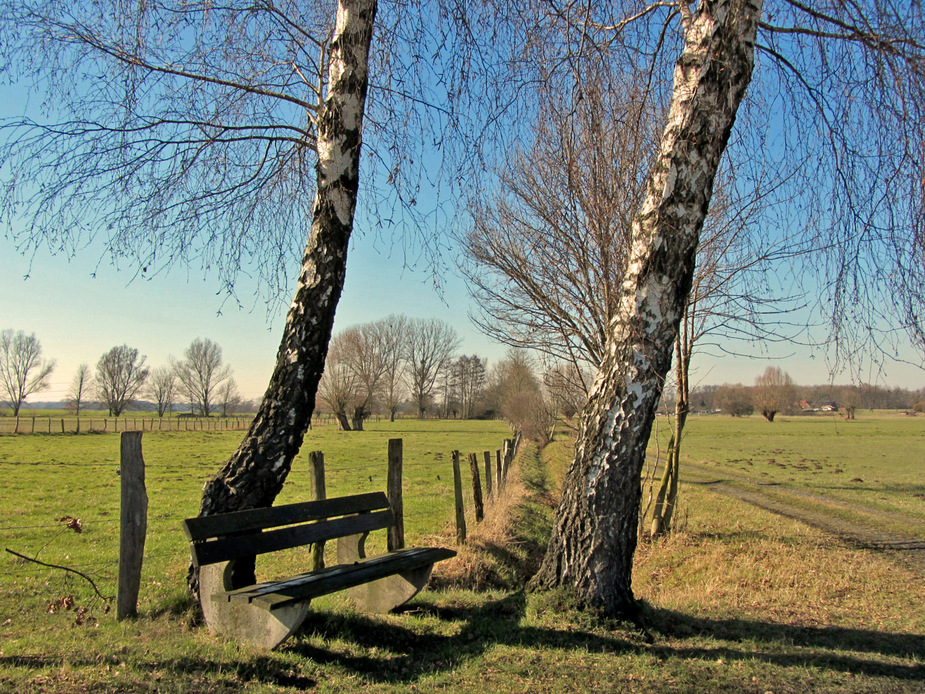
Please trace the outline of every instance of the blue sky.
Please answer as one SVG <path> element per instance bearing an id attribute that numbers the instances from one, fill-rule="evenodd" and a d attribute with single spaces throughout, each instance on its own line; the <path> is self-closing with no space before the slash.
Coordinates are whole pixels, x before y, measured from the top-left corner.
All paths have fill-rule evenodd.
<path id="1" fill-rule="evenodd" d="M 269 314 L 263 301 L 242 308 L 219 293 L 219 283 L 213 278 L 204 278 L 198 270 L 179 268 L 152 279 L 133 279 L 133 273 L 116 271 L 89 248 L 72 259 L 40 252 L 31 261 L 17 253 L 9 238 L 0 238 L 0 256 L 5 288 L 0 294 L 0 326 L 37 334 L 46 356 L 58 362 L 51 388 L 31 400 L 54 400 L 64 396 L 78 364 L 86 361 L 92 368 L 101 355 L 113 346 L 126 343 L 146 355 L 149 367 L 166 364 L 170 355 L 181 358 L 183 350 L 197 337 L 209 338 L 221 345 L 244 397 L 261 396 L 271 373 L 283 327 L 288 297 Z M 453 325 L 462 339 L 461 352 L 477 353 L 494 361 L 504 356 L 505 348 L 489 341 L 472 327 L 467 318 L 468 297 L 461 279 L 449 276 L 441 293 L 435 290 L 428 271 L 402 268 L 402 260 L 387 256 L 360 238 L 354 241 L 348 265 L 346 286 L 337 313 L 335 331 L 400 312 L 412 317 L 438 317 Z M 242 279 L 238 296 L 257 296 L 257 287 Z"/>
<path id="2" fill-rule="evenodd" d="M 4 282 L 0 298 L 0 326 L 37 334 L 47 355 L 58 363 L 51 390 L 33 396 L 33 400 L 63 399 L 77 366 L 84 361 L 93 366 L 104 351 L 123 343 L 138 348 L 151 367 L 166 364 L 171 355 L 178 357 L 196 337 L 209 338 L 221 345 L 244 397 L 260 397 L 270 375 L 281 333 L 288 296 L 268 313 L 261 298 L 241 308 L 224 297 L 216 277 L 204 277 L 200 269 L 179 267 L 150 279 L 134 279 L 133 269 L 118 271 L 91 246 L 72 258 L 40 252 L 30 259 L 18 255 L 4 228 L 0 233 L 0 268 Z M 390 252 L 390 241 L 363 230 L 362 220 L 352 243 L 345 290 L 338 309 L 335 330 L 399 313 L 415 317 L 439 317 L 452 325 L 462 337 L 461 352 L 479 354 L 493 362 L 503 357 L 506 347 L 489 342 L 468 323 L 469 298 L 462 280 L 452 274 L 453 251 L 450 247 L 441 292 L 436 290 L 427 267 L 404 268 L 402 251 Z M 872 382 L 915 389 L 925 386 L 922 353 L 909 349 L 903 353 L 912 364 L 888 363 L 881 369 L 831 375 L 825 353 L 778 346 L 754 359 L 695 357 L 692 385 L 737 382 L 748 384 L 770 364 L 782 366 L 800 385 L 850 381 L 851 376 Z M 9 85 L 0 85 L 0 116 L 21 114 L 25 103 L 22 92 Z M 258 288 L 242 278 L 236 289 L 239 298 L 259 296 Z M 299 268 L 291 267 L 292 278 Z M 739 352 L 750 348 L 740 344 Z"/>
<path id="3" fill-rule="evenodd" d="M 37 334 L 46 356 L 58 362 L 51 389 L 30 398 L 37 401 L 63 399 L 77 366 L 84 361 L 94 366 L 100 355 L 113 346 L 126 343 L 146 355 L 149 367 L 166 364 L 170 355 L 178 357 L 194 338 L 207 337 L 221 345 L 244 397 L 260 397 L 272 370 L 285 316 L 285 301 L 268 316 L 263 302 L 243 308 L 223 299 L 216 279 L 204 278 L 198 270 L 179 268 L 150 280 L 132 279 L 132 272 L 119 272 L 90 249 L 71 259 L 39 252 L 31 262 L 16 252 L 9 239 L 0 237 L 0 256 L 5 286 L 0 294 L 0 326 Z M 461 352 L 479 354 L 493 362 L 503 357 L 506 347 L 488 341 L 468 321 L 469 298 L 461 278 L 448 274 L 442 292 L 435 291 L 429 271 L 403 268 L 402 262 L 360 235 L 352 244 L 345 290 L 338 309 L 335 330 L 385 317 L 390 313 L 439 318 L 453 325 L 462 339 Z M 821 384 L 831 380 L 825 355 L 800 348 L 781 347 L 753 359 L 696 357 L 692 384 L 749 383 L 770 364 L 782 366 L 799 384 Z M 925 371 L 912 364 L 890 363 L 882 372 L 872 371 L 862 375 L 863 380 L 915 389 L 925 386 Z M 256 286 L 239 285 L 239 296 L 257 295 Z M 849 382 L 847 373 L 835 377 L 835 382 Z"/>

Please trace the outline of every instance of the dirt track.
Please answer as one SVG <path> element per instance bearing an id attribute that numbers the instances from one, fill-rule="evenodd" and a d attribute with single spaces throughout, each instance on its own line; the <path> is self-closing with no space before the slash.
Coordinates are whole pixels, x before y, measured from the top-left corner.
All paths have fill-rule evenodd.
<path id="1" fill-rule="evenodd" d="M 925 540 L 879 527 L 876 521 L 918 523 L 917 519 L 859 504 L 850 503 L 779 484 L 763 484 L 745 476 L 684 463 L 682 475 L 688 483 L 703 485 L 717 493 L 728 495 L 777 514 L 800 521 L 834 536 L 852 546 L 881 552 L 897 563 L 925 578 Z M 846 519 L 825 511 L 826 506 L 864 517 L 866 522 Z M 820 505 L 818 510 L 806 508 L 807 501 Z"/>

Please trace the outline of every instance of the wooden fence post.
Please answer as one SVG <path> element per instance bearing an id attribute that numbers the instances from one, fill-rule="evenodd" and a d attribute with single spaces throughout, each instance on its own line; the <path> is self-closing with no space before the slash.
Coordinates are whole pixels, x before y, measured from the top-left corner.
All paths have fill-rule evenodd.
<path id="1" fill-rule="evenodd" d="M 513 458 L 513 439 L 504 439 L 504 448 L 502 472 L 502 477 L 506 480 L 509 468 Z"/>
<path id="2" fill-rule="evenodd" d="M 311 496 L 313 500 L 321 500 L 326 499 L 326 486 L 324 462 L 324 456 L 322 451 L 312 451 L 309 455 L 310 481 L 311 487 Z M 312 571 L 318 571 L 324 568 L 324 552 L 325 542 L 317 542 L 312 544 L 311 555 Z"/>
<path id="3" fill-rule="evenodd" d="M 484 451 L 485 475 L 486 488 L 485 492 L 487 497 L 491 497 L 493 489 L 492 470 L 492 465 L 491 456 L 489 451 Z"/>
<path id="4" fill-rule="evenodd" d="M 387 549 L 391 551 L 404 548 L 403 503 L 402 477 L 403 473 L 403 439 L 389 439 L 388 448 L 387 494 L 390 506 L 396 524 L 388 529 Z"/>
<path id="5" fill-rule="evenodd" d="M 498 493 L 500 494 L 503 485 L 502 472 L 502 450 L 496 450 L 496 481 L 498 489 Z"/>
<path id="6" fill-rule="evenodd" d="M 478 457 L 476 453 L 470 453 L 468 457 L 469 461 L 473 490 L 473 497 L 476 522 L 481 522 L 484 518 L 484 508 L 481 481 L 478 461 Z"/>
<path id="7" fill-rule="evenodd" d="M 454 450 L 452 454 L 452 460 L 454 480 L 455 506 L 456 516 L 457 544 L 466 544 L 466 526 L 464 506 L 463 501 L 462 482 L 459 459 L 460 455 L 458 450 Z"/>
<path id="8" fill-rule="evenodd" d="M 148 500 L 145 487 L 145 471 L 142 453 L 142 432 L 123 432 L 121 439 L 120 455 L 121 459 L 120 473 L 121 485 L 120 534 L 120 549 L 118 579 L 117 616 L 119 620 L 137 616 L 137 603 L 140 586 L 147 521 L 147 512 Z"/>

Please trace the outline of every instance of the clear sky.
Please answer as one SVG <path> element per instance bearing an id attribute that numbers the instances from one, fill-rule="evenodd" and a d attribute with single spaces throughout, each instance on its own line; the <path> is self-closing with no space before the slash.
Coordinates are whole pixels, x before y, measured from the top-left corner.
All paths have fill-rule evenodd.
<path id="1" fill-rule="evenodd" d="M 181 357 L 185 348 L 197 337 L 212 339 L 223 348 L 225 360 L 233 369 L 241 393 L 245 398 L 261 397 L 271 372 L 282 331 L 288 296 L 269 313 L 260 298 L 242 308 L 222 295 L 217 279 L 203 276 L 200 270 L 180 267 L 151 279 L 135 279 L 131 268 L 119 272 L 90 247 L 73 258 L 39 253 L 31 259 L 20 256 L 0 228 L 0 269 L 3 282 L 0 291 L 0 327 L 34 333 L 41 341 L 45 356 L 58 362 L 50 389 L 29 398 L 33 401 L 64 399 L 78 364 L 86 361 L 92 368 L 103 353 L 122 343 L 138 348 L 152 368 L 167 363 L 170 356 Z M 473 328 L 468 319 L 470 301 L 462 280 L 448 271 L 441 292 L 436 291 L 428 268 L 404 268 L 401 252 L 389 253 L 388 242 L 376 242 L 360 228 L 352 243 L 345 290 L 338 309 L 335 331 L 397 313 L 415 317 L 438 317 L 453 325 L 462 339 L 460 352 L 487 357 L 490 363 L 502 358 L 507 348 L 490 342 Z M 751 383 L 770 364 L 781 366 L 800 384 L 820 384 L 833 380 L 824 353 L 777 347 L 773 353 L 753 359 L 694 357 L 692 384 Z M 886 363 L 883 370 L 853 375 L 869 382 L 915 389 L 925 386 L 924 354 L 910 349 L 904 353 L 911 363 Z M 4 84 L 0 90 L 0 116 L 20 115 L 25 103 L 21 91 Z M 236 289 L 240 297 L 256 297 L 258 290 L 243 279 Z M 850 374 L 834 374 L 835 383 L 849 382 Z M 293 267 L 290 273 L 294 280 L 299 268 Z"/>
<path id="2" fill-rule="evenodd" d="M 0 326 L 37 334 L 46 356 L 58 362 L 51 388 L 29 399 L 35 401 L 63 399 L 78 364 L 86 361 L 92 368 L 101 355 L 111 347 L 125 343 L 145 354 L 150 367 L 166 364 L 169 356 L 181 357 L 184 349 L 197 337 L 209 338 L 221 345 L 244 397 L 259 397 L 263 393 L 274 363 L 285 315 L 284 303 L 268 316 L 262 301 L 242 309 L 220 295 L 218 281 L 203 277 L 198 270 L 180 268 L 151 280 L 135 279 L 130 271 L 118 272 L 90 249 L 72 259 L 40 252 L 32 262 L 17 253 L 8 238 L 0 238 L 0 266 L 4 280 L 0 298 Z M 437 293 L 427 270 L 402 268 L 402 260 L 374 247 L 370 239 L 359 236 L 352 245 L 345 290 L 338 308 L 335 331 L 397 313 L 418 317 L 438 317 L 453 325 L 462 338 L 461 353 L 477 353 L 493 362 L 504 356 L 505 347 L 492 343 L 474 329 L 468 320 L 469 298 L 461 279 L 448 274 L 442 292 Z M 695 358 L 692 386 L 736 382 L 751 384 L 767 365 L 780 365 L 800 384 L 821 384 L 831 381 L 825 354 L 785 347 L 755 358 Z M 888 363 L 882 373 L 870 372 L 864 380 L 886 385 L 917 389 L 925 386 L 925 370 L 914 364 Z M 256 287 L 239 286 L 241 296 L 256 295 Z M 849 382 L 848 374 L 837 375 L 834 382 Z"/>
<path id="3" fill-rule="evenodd" d="M 51 388 L 29 399 L 38 401 L 64 398 L 77 367 L 83 361 L 94 367 L 100 356 L 112 347 L 126 343 L 146 355 L 149 367 L 166 364 L 170 355 L 180 358 L 185 348 L 198 336 L 218 342 L 245 398 L 257 397 L 263 394 L 271 372 L 282 332 L 288 298 L 268 316 L 263 301 L 241 308 L 220 294 L 217 280 L 203 277 L 199 270 L 179 268 L 151 280 L 135 279 L 130 271 L 118 272 L 90 249 L 71 259 L 39 252 L 32 261 L 18 254 L 9 239 L 0 237 L 0 266 L 4 280 L 0 298 L 0 327 L 34 333 L 42 344 L 44 355 L 57 361 Z M 449 276 L 441 293 L 435 291 L 429 272 L 402 268 L 402 261 L 374 248 L 362 237 L 353 242 L 345 289 L 337 313 L 335 330 L 383 318 L 393 312 L 415 317 L 437 317 L 451 324 L 462 338 L 461 353 L 475 353 L 494 361 L 504 356 L 505 348 L 489 341 L 471 326 L 467 317 L 469 299 L 461 279 Z M 255 296 L 258 291 L 245 280 L 239 287 L 239 296 Z"/>

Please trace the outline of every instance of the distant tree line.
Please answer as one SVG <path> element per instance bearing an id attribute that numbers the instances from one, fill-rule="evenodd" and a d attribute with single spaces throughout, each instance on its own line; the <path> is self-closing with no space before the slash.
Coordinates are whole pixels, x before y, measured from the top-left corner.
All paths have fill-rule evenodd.
<path id="1" fill-rule="evenodd" d="M 778 413 L 789 415 L 825 411 L 837 411 L 850 418 L 857 409 L 876 409 L 922 411 L 921 405 L 925 400 L 925 388 L 914 390 L 897 387 L 887 387 L 866 383 L 855 385 L 797 385 L 780 369 L 769 367 L 751 387 L 738 383 L 731 383 L 695 387 L 691 392 L 691 409 L 695 412 L 721 412 L 734 416 L 746 416 L 757 413 L 770 420 Z"/>
<path id="2" fill-rule="evenodd" d="M 460 341 L 456 332 L 450 325 L 436 318 L 410 318 L 403 315 L 393 315 L 381 320 L 354 326 L 334 335 L 331 340 L 319 389 L 319 409 L 334 416 L 341 430 L 362 430 L 364 420 L 375 414 L 393 419 L 401 412 L 417 417 L 469 418 L 506 418 L 514 429 L 532 438 L 549 437 L 561 403 L 544 384 L 534 359 L 525 350 L 511 349 L 502 360 L 491 366 L 483 356 L 458 353 Z"/>
<path id="3" fill-rule="evenodd" d="M 79 365 L 70 384 L 65 407 L 77 415 L 91 404 L 106 408 L 110 416 L 119 417 L 128 409 L 139 406 L 142 398 L 148 399 L 161 417 L 179 405 L 191 412 L 203 416 L 219 415 L 226 416 L 242 410 L 246 405 L 240 394 L 230 366 L 223 362 L 222 347 L 209 339 L 196 338 L 186 349 L 182 359 L 169 358 L 168 364 L 151 369 L 146 364 L 146 356 L 128 345 L 114 346 L 100 357 L 93 370 L 86 362 Z M 42 359 L 42 343 L 33 335 L 5 328 L 0 334 L 0 402 L 9 403 L 15 417 L 29 396 L 48 388 L 55 361 Z"/>

